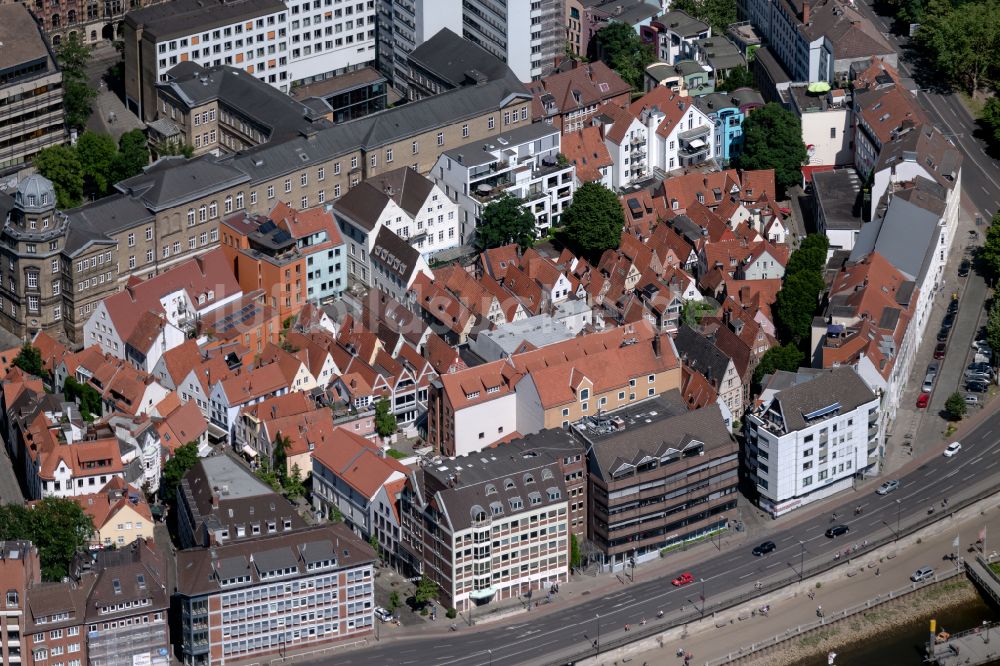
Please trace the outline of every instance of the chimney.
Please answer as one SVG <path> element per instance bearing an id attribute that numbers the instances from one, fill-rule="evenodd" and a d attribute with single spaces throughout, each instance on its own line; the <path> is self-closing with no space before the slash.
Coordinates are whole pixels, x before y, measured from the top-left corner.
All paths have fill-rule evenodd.
<path id="1" fill-rule="evenodd" d="M 809 24 L 811 17 L 811 10 L 809 2 L 804 2 L 802 8 L 802 20 L 801 18 L 803 24 Z"/>
<path id="2" fill-rule="evenodd" d="M 656 358 L 661 358 L 662 354 L 661 344 L 661 335 L 659 330 L 654 337 L 652 341 L 652 345 L 654 354 Z"/>

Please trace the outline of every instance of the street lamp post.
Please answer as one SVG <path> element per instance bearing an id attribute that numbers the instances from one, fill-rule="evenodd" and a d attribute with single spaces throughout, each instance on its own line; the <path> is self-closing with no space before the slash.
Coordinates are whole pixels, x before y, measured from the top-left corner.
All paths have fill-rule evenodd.
<path id="1" fill-rule="evenodd" d="M 492 661 L 492 649 L 487 649 L 487 650 L 489 657 L 489 666 L 492 666 L 493 662 Z"/>
<path id="2" fill-rule="evenodd" d="M 984 619 L 983 624 L 984 628 L 985 626 L 986 631 L 984 641 L 985 644 L 989 644 L 989 635 L 990 623 Z"/>
<path id="3" fill-rule="evenodd" d="M 799 542 L 800 544 L 800 583 L 803 579 L 804 569 L 804 542 L 800 540 Z"/>
<path id="4" fill-rule="evenodd" d="M 897 527 L 895 537 L 896 542 L 898 542 L 900 531 L 900 521 L 901 503 L 899 499 L 895 500 L 897 507 Z"/>
<path id="5" fill-rule="evenodd" d="M 597 655 L 600 653 L 600 614 L 595 614 L 596 621 L 597 625 L 597 637 L 595 643 Z"/>

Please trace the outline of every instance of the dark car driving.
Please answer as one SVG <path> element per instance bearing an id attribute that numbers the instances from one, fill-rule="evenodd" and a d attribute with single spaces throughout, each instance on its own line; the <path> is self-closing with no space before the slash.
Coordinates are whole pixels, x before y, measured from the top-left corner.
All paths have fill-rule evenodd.
<path id="1" fill-rule="evenodd" d="M 773 552 L 776 548 L 776 544 L 772 541 L 766 541 L 755 547 L 752 551 L 753 556 L 761 556 Z"/>
<path id="2" fill-rule="evenodd" d="M 846 525 L 841 524 L 830 527 L 825 533 L 828 538 L 834 538 L 848 533 L 851 529 Z"/>

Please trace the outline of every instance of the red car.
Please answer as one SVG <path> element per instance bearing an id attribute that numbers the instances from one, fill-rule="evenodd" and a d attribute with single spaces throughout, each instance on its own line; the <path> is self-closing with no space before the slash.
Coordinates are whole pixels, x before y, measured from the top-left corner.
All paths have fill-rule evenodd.
<path id="1" fill-rule="evenodd" d="M 672 583 L 675 586 L 681 586 L 690 583 L 694 581 L 693 575 L 689 572 L 685 572 L 673 580 Z"/>
<path id="2" fill-rule="evenodd" d="M 921 393 L 918 398 L 916 402 L 916 407 L 922 409 L 928 407 L 930 397 L 930 393 Z"/>
<path id="3" fill-rule="evenodd" d="M 938 343 L 935 348 L 933 355 L 934 359 L 941 359 L 945 357 L 947 344 L 945 343 Z"/>

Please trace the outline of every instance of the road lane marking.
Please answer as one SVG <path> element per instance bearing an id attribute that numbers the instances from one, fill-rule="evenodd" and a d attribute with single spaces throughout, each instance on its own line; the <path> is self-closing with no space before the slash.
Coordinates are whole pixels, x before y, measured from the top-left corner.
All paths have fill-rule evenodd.
<path id="1" fill-rule="evenodd" d="M 975 477 L 978 474 L 975 472 L 962 478 L 963 481 L 967 481 Z"/>

